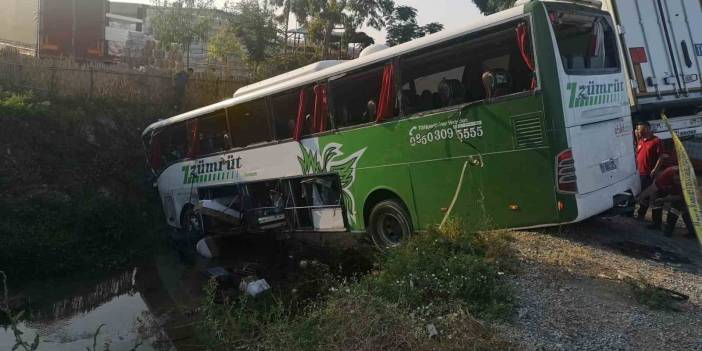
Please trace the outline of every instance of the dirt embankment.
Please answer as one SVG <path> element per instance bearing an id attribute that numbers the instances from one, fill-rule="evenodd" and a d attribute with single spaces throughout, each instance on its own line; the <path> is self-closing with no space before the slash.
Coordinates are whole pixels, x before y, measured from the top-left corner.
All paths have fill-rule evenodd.
<path id="1" fill-rule="evenodd" d="M 149 123 L 168 115 L 168 111 L 151 106 L 130 106 L 102 101 L 97 102 L 79 101 L 52 101 L 37 99 L 30 95 L 12 95 L 4 93 L 4 105 L 0 103 L 0 119 L 3 126 L 0 130 L 0 169 L 4 170 L 0 176 L 0 193 L 5 196 L 20 197 L 32 196 L 50 191 L 73 193 L 80 191 L 103 191 L 118 196 L 144 196 L 136 188 L 145 182 L 146 167 L 140 134 Z"/>

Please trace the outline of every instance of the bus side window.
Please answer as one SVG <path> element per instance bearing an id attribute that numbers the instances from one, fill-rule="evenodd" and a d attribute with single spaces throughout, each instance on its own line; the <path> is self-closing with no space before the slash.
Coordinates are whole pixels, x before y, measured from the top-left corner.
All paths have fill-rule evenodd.
<path id="1" fill-rule="evenodd" d="M 269 123 L 269 115 L 268 108 L 265 98 L 255 100 L 231 107 L 228 112 L 229 120 L 229 125 L 231 129 L 231 141 L 234 147 L 245 147 L 256 144 L 272 141 L 271 129 Z"/>
<path id="2" fill-rule="evenodd" d="M 275 132 L 276 140 L 284 140 L 292 138 L 295 127 L 297 112 L 298 112 L 299 92 L 293 91 L 277 95 L 272 97 L 271 101 Z"/>
<path id="3" fill-rule="evenodd" d="M 218 111 L 215 114 L 199 118 L 198 125 L 199 155 L 205 155 L 215 153 L 227 150 L 231 148 L 230 138 L 228 134 L 226 118 L 224 111 Z"/>
<path id="4" fill-rule="evenodd" d="M 523 21 L 509 23 L 481 32 L 471 34 L 447 44 L 443 43 L 403 57 L 400 62 L 403 112 L 410 114 L 482 100 L 486 98 L 507 95 L 532 89 L 533 74 L 521 55 L 517 28 Z M 530 45 L 530 40 L 526 36 L 523 41 L 526 45 Z"/>
<path id="5" fill-rule="evenodd" d="M 320 132 L 314 130 L 314 112 L 316 95 L 312 86 L 306 86 L 273 96 L 271 101 L 276 140 L 283 140 L 296 137 L 295 136 L 299 116 L 300 122 L 300 137 L 313 134 Z M 325 122 L 325 127 L 329 124 Z M 299 106 L 302 102 L 303 106 Z"/>
<path id="6" fill-rule="evenodd" d="M 187 142 L 185 123 L 178 123 L 167 127 L 155 133 L 151 142 L 151 164 L 155 171 L 161 171 L 171 164 L 186 158 Z"/>
<path id="7" fill-rule="evenodd" d="M 456 52 L 455 48 L 451 47 L 443 50 L 405 57 L 401 62 L 402 92 L 403 111 L 408 114 L 416 113 L 464 103 L 466 98 L 466 88 L 461 80 L 464 74 L 466 64 L 465 57 L 469 57 L 466 53 Z"/>
<path id="8" fill-rule="evenodd" d="M 331 81 L 331 100 L 333 104 L 333 113 L 336 128 L 340 128 L 373 122 L 377 119 L 378 109 L 383 81 L 383 73 L 385 69 L 384 65 L 360 71 L 338 79 Z"/>

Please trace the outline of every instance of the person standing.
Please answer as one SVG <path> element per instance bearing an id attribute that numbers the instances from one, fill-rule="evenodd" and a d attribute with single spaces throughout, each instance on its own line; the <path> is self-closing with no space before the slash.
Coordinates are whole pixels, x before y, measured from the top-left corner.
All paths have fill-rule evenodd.
<path id="1" fill-rule="evenodd" d="M 642 190 L 648 188 L 652 183 L 661 165 L 662 159 L 663 149 L 661 140 L 652 133 L 650 123 L 643 121 L 636 124 L 635 136 L 637 140 L 636 151 L 636 164 L 639 175 Z M 648 203 L 641 203 L 638 210 L 638 219 L 644 219 L 649 207 Z M 659 208 L 654 205 L 653 212 L 654 217 L 662 215 L 662 208 Z"/>
<path id="2" fill-rule="evenodd" d="M 173 84 L 175 91 L 175 108 L 177 112 L 182 112 L 184 106 L 186 90 L 192 69 L 188 69 L 188 72 L 182 69 L 178 69 L 180 65 L 178 65 L 177 69 L 177 73 L 173 77 Z"/>

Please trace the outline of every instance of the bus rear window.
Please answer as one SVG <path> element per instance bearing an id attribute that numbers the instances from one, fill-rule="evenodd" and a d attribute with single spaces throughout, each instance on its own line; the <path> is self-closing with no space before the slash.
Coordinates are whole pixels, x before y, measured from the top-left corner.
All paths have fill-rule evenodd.
<path id="1" fill-rule="evenodd" d="M 616 44 L 616 37 L 609 19 L 600 15 L 584 12 L 551 10 L 549 16 L 555 35 L 556 42 L 563 64 L 565 72 L 572 75 L 582 75 L 615 73 L 619 71 L 619 56 Z"/>

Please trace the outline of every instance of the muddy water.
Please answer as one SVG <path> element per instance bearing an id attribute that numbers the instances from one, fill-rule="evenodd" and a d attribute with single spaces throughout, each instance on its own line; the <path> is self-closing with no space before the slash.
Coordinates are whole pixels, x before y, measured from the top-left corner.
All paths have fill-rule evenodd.
<path id="1" fill-rule="evenodd" d="M 31 342 L 38 333 L 41 341 L 39 350 L 85 350 L 87 346 L 92 350 L 95 337 L 96 350 L 132 350 L 138 345 L 137 350 L 200 350 L 205 348 L 198 339 L 196 333 L 196 310 L 202 298 L 202 289 L 208 278 L 204 271 L 211 267 L 222 267 L 233 268 L 245 266 L 256 266 L 256 275 L 267 280 L 274 289 L 282 290 L 289 282 L 301 257 L 317 254 L 309 251 L 309 245 L 287 242 L 283 244 L 277 240 L 256 238 L 245 240 L 235 240 L 221 243 L 228 254 L 215 260 L 206 260 L 199 257 L 190 249 L 171 247 L 141 261 L 122 272 L 92 280 L 52 282 L 40 282 L 22 288 L 14 298 L 16 305 L 24 305 L 28 316 L 18 325 L 25 341 Z M 15 338 L 11 329 L 0 324 L 0 350 L 11 350 L 15 343 Z"/>
<path id="2" fill-rule="evenodd" d="M 179 343 L 185 345 L 177 349 L 193 349 L 190 344 L 194 336 L 192 328 L 187 327 L 188 323 L 180 306 L 193 305 L 195 295 L 187 285 L 198 270 L 198 264 L 187 264 L 173 251 L 153 257 L 120 273 L 88 281 L 40 282 L 24 287 L 16 300 L 21 300 L 29 317 L 19 324 L 24 340 L 31 342 L 38 333 L 41 342 L 38 350 L 85 350 L 88 346 L 92 351 L 94 342 L 97 350 L 130 350 L 137 346 L 136 350 L 175 350 Z M 0 328 L 0 350 L 11 350 L 15 343 L 15 338 L 11 328 Z"/>

